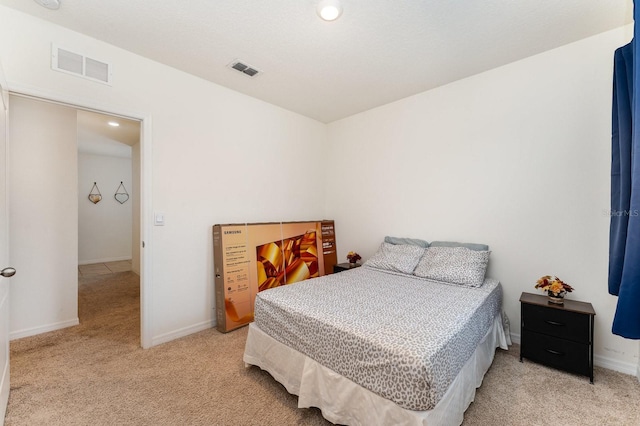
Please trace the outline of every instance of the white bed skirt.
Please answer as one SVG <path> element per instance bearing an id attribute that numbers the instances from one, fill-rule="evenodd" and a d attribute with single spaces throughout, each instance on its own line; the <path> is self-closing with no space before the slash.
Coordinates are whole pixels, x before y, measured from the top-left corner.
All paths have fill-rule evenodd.
<path id="1" fill-rule="evenodd" d="M 321 365 L 305 355 L 279 342 L 263 332 L 254 323 L 250 323 L 243 360 L 248 365 L 255 365 L 268 372 L 292 394 L 298 395 L 298 408 L 316 407 L 320 408 L 324 417 L 334 423 L 348 425 L 420 425 L 424 426 L 447 425 L 460 425 L 463 420 L 463 414 L 475 397 L 475 390 L 481 385 L 484 375 L 492 363 L 496 348 L 508 349 L 510 339 L 503 326 L 502 316 L 498 315 L 495 319 L 493 325 L 440 401 L 431 411 L 413 411 L 402 408 L 393 402 L 373 393 L 348 379 Z"/>

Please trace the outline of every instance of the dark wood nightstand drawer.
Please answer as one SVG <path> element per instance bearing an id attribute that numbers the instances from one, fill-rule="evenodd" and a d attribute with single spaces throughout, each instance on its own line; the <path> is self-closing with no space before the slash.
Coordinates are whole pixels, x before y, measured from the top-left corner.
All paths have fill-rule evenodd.
<path id="1" fill-rule="evenodd" d="M 586 344 L 590 343 L 590 329 L 589 325 L 590 319 L 588 315 L 581 314 L 574 312 L 547 308 L 542 306 L 526 304 L 522 305 L 523 323 L 527 330 L 541 333 Z"/>
<path id="2" fill-rule="evenodd" d="M 546 335 L 530 331 L 526 329 L 522 331 L 522 347 L 521 345 L 522 356 L 534 361 L 553 367 L 580 374 L 589 376 L 592 374 L 590 362 L 590 358 L 589 345 L 585 343 L 579 343 Z"/>

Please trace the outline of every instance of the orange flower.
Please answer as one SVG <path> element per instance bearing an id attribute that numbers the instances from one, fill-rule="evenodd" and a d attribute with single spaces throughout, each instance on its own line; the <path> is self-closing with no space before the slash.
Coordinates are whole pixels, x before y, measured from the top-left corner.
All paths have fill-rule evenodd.
<path id="1" fill-rule="evenodd" d="M 553 281 L 549 287 L 549 289 L 548 290 L 555 294 L 557 294 L 561 293 L 564 289 L 564 288 L 561 282 L 557 281 Z"/>

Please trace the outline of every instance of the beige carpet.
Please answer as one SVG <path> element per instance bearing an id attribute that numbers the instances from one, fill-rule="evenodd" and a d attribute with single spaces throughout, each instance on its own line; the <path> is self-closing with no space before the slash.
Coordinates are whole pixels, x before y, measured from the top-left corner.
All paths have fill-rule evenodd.
<path id="1" fill-rule="evenodd" d="M 246 328 L 226 334 L 208 330 L 147 350 L 139 349 L 139 296 L 137 275 L 129 272 L 82 279 L 80 287 L 80 326 L 11 342 L 11 392 L 6 418 L 8 425 L 328 425 L 317 409 L 297 409 L 296 399 L 266 373 L 255 367 L 245 369 L 242 359 Z M 495 361 L 465 416 L 464 425 L 640 425 L 640 385 L 636 378 L 602 369 L 596 369 L 596 385 L 590 385 L 588 379 L 559 372 L 528 362 L 518 363 L 518 349 L 515 345 L 509 352 L 498 350 Z"/>

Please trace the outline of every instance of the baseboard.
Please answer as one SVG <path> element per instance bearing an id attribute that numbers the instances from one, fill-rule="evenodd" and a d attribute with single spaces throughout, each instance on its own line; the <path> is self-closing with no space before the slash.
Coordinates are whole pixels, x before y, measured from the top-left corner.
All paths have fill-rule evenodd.
<path id="1" fill-rule="evenodd" d="M 133 258 L 130 256 L 126 256 L 122 257 L 117 257 L 105 258 L 86 260 L 78 260 L 78 265 L 85 265 L 99 263 L 105 263 L 109 262 L 122 261 L 130 260 Z"/>
<path id="2" fill-rule="evenodd" d="M 612 370 L 626 374 L 634 376 L 638 373 L 638 368 L 635 364 L 621 361 L 607 357 L 599 355 L 594 355 L 594 365 L 600 367 Z"/>
<path id="3" fill-rule="evenodd" d="M 619 372 L 626 374 L 633 375 L 637 376 L 640 382 L 640 365 L 636 366 L 635 364 L 621 361 L 611 358 L 595 354 L 594 357 L 594 366 L 600 367 Z M 512 333 L 511 334 L 512 343 L 519 344 L 521 343 L 521 335 Z"/>
<path id="4" fill-rule="evenodd" d="M 151 346 L 155 346 L 164 343 L 198 332 L 203 331 L 215 327 L 215 320 L 212 319 L 201 323 L 186 327 L 166 333 L 153 337 L 151 342 Z"/>
<path id="5" fill-rule="evenodd" d="M 75 317 L 75 319 L 64 321 L 58 323 L 50 324 L 42 326 L 10 332 L 9 335 L 10 340 L 14 340 L 26 337 L 37 335 L 43 333 L 57 330 L 77 325 L 79 324 L 79 319 Z"/>

